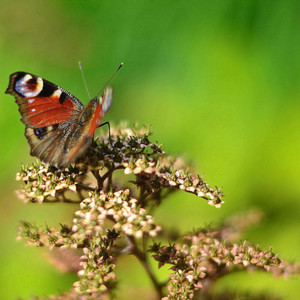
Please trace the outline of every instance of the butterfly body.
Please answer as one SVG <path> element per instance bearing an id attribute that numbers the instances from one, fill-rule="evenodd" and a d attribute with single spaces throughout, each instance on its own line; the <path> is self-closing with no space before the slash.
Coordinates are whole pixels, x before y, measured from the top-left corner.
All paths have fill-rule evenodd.
<path id="1" fill-rule="evenodd" d="M 50 82 L 32 74 L 23 72 L 16 72 L 11 75 L 9 85 L 6 93 L 13 95 L 18 105 L 21 116 L 21 120 L 25 125 L 25 135 L 28 140 L 31 150 L 30 154 L 39 158 L 43 161 L 57 166 L 61 168 L 65 167 L 76 161 L 86 150 L 91 143 L 96 129 L 100 124 L 101 120 L 110 107 L 112 100 L 112 89 L 108 86 L 102 95 L 99 99 L 94 98 L 85 106 L 73 95 L 64 89 Z"/>

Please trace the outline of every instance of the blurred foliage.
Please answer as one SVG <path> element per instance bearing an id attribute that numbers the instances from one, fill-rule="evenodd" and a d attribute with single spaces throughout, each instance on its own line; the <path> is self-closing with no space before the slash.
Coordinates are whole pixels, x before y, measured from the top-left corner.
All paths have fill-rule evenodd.
<path id="1" fill-rule="evenodd" d="M 219 220 L 234 213 L 257 207 L 265 213 L 263 224 L 253 229 L 244 237 L 259 243 L 264 247 L 271 245 L 283 258 L 300 260 L 299 220 L 300 216 L 299 187 L 300 150 L 299 85 L 300 71 L 299 0 L 278 1 L 239 0 L 215 1 L 140 1 L 92 0 L 14 1 L 2 0 L 0 14 L 0 47 L 1 81 L 0 124 L 1 158 L 0 162 L 1 198 L 0 225 L 1 231 L 0 282 L 2 299 L 11 299 L 37 294 L 41 296 L 69 289 L 74 278 L 70 275 L 56 272 L 36 249 L 27 248 L 15 240 L 19 219 L 29 219 L 43 225 L 46 218 L 51 226 L 71 218 L 72 214 L 64 205 L 49 204 L 46 212 L 38 206 L 23 205 L 13 193 L 20 186 L 13 180 L 22 163 L 34 161 L 29 155 L 29 147 L 24 136 L 24 126 L 19 120 L 19 113 L 12 97 L 4 94 L 10 74 L 16 71 L 28 71 L 58 84 L 73 93 L 85 104 L 89 101 L 76 62 L 82 61 L 91 94 L 96 94 L 122 60 L 125 66 L 113 81 L 115 92 L 113 107 L 104 120 L 118 122 L 125 119 L 132 123 L 151 124 L 156 138 L 165 142 L 164 150 L 194 159 L 198 172 L 204 172 L 208 182 L 223 185 L 226 203 L 221 210 L 215 210 L 187 195 L 173 195 L 160 207 L 156 220 L 170 229 L 180 219 L 181 231 Z M 261 292 L 274 291 L 285 299 L 298 299 L 299 280 L 270 280 L 269 276 L 236 274 L 223 281 L 223 286 Z M 120 262 L 124 267 L 119 270 L 120 287 L 134 284 L 135 288 L 127 299 L 140 298 L 139 287 L 150 286 L 142 270 L 134 260 Z M 222 282 L 218 288 L 222 291 Z"/>

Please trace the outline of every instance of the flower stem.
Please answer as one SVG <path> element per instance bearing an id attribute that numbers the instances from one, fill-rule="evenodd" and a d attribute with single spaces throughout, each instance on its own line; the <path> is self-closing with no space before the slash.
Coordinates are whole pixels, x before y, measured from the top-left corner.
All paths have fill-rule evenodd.
<path id="1" fill-rule="evenodd" d="M 129 242 L 130 240 L 132 254 L 136 256 L 136 257 L 140 262 L 144 268 L 148 275 L 151 281 L 155 288 L 157 295 L 157 299 L 161 299 L 164 296 L 163 291 L 162 289 L 164 285 L 160 284 L 154 274 L 148 262 L 146 254 L 140 250 L 133 236 L 128 236 Z"/>

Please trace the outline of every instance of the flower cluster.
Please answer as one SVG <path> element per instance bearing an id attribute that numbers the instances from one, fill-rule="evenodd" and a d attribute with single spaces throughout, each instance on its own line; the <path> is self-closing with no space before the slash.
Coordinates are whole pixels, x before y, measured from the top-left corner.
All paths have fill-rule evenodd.
<path id="1" fill-rule="evenodd" d="M 48 247 L 51 249 L 54 247 L 67 247 L 74 248 L 83 247 L 72 236 L 72 232 L 70 228 L 66 225 L 61 225 L 61 229 L 59 230 L 54 227 L 44 226 L 38 226 L 33 222 L 22 221 L 21 226 L 20 224 L 18 235 L 18 239 L 22 238 L 26 240 L 27 245 L 31 245 L 39 247 Z"/>
<path id="2" fill-rule="evenodd" d="M 30 165 L 23 165 L 20 172 L 16 176 L 16 181 L 23 181 L 24 185 L 23 189 L 17 192 L 18 196 L 26 202 L 37 202 L 42 203 L 46 199 L 50 201 L 55 201 L 60 196 L 64 194 L 64 192 L 71 191 L 76 193 L 79 182 L 81 179 L 82 171 L 75 167 L 71 167 L 64 170 L 60 170 L 52 166 L 46 165 L 38 161 L 34 164 Z"/>
<path id="3" fill-rule="evenodd" d="M 170 280 L 168 287 L 168 299 L 180 299 L 183 295 L 185 300 L 193 297 L 195 292 L 205 286 L 207 286 L 221 277 L 237 269 L 258 269 L 270 272 L 276 275 L 282 275 L 299 274 L 299 266 L 286 263 L 270 250 L 268 251 L 261 250 L 258 246 L 252 246 L 245 242 L 237 243 L 232 243 L 219 239 L 221 229 L 215 231 L 209 230 L 199 230 L 191 234 L 184 237 L 184 242 L 169 246 L 163 246 L 155 243 L 150 247 L 149 252 L 153 253 L 153 257 L 158 263 L 160 268 L 166 264 L 170 264 L 173 273 L 169 274 Z"/>
<path id="4" fill-rule="evenodd" d="M 110 251 L 113 246 L 115 239 L 119 236 L 114 230 L 109 232 L 105 235 L 94 237 L 90 239 L 88 247 L 83 248 L 84 255 L 81 258 L 81 262 L 80 264 L 82 269 L 77 273 L 79 277 L 79 281 L 74 283 L 74 290 L 80 295 L 89 295 L 91 299 L 96 299 L 99 293 L 103 293 L 112 292 L 116 284 L 116 277 L 113 271 L 115 267 L 115 258 L 110 255 Z"/>
<path id="5" fill-rule="evenodd" d="M 241 236 L 247 229 L 259 224 L 263 216 L 262 212 L 256 209 L 254 209 L 242 214 L 238 214 L 230 217 L 226 219 L 220 227 L 218 231 L 218 237 L 219 239 L 228 241 L 232 242 L 238 240 Z"/>
<path id="6" fill-rule="evenodd" d="M 85 240 L 88 237 L 104 231 L 105 221 L 110 219 L 113 223 L 113 229 L 122 232 L 128 236 L 133 236 L 136 238 L 140 238 L 146 235 L 153 237 L 155 237 L 161 228 L 153 223 L 153 217 L 147 213 L 146 209 L 140 207 L 137 199 L 130 197 L 130 191 L 128 190 L 106 193 L 104 191 L 96 192 L 91 192 L 89 198 L 87 198 L 80 203 L 80 210 L 76 211 L 72 229 L 74 233 L 73 236 L 79 241 Z"/>
<path id="7" fill-rule="evenodd" d="M 111 137 L 105 137 L 98 141 L 90 148 L 85 161 L 86 164 L 91 165 L 96 169 L 101 169 L 105 167 L 112 170 L 117 169 L 124 169 L 124 174 L 134 174 L 137 178 L 137 184 L 144 187 L 150 193 L 155 193 L 165 188 L 176 190 L 182 190 L 191 193 L 208 201 L 209 204 L 218 207 L 223 203 L 222 199 L 223 195 L 220 189 L 215 190 L 210 187 L 201 176 L 192 174 L 187 170 L 191 167 L 184 162 L 182 158 L 176 158 L 165 155 L 165 152 L 161 150 L 161 145 L 149 141 L 150 130 L 144 127 L 140 129 L 135 128 L 131 129 L 120 127 L 116 129 L 113 129 Z"/>

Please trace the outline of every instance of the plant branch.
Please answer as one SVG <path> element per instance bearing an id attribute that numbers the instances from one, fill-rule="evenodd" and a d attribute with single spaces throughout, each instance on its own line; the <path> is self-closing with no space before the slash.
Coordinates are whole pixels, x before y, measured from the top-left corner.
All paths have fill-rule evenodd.
<path id="1" fill-rule="evenodd" d="M 44 199 L 43 202 L 44 203 L 53 203 L 62 202 L 69 203 L 78 204 L 82 201 L 80 200 L 74 200 L 66 198 L 62 198 L 64 199 L 60 198 L 60 199 L 58 198 L 52 200 L 48 199 Z"/>
<path id="2" fill-rule="evenodd" d="M 130 236 L 128 236 L 128 240 L 130 241 L 132 254 L 135 255 L 142 265 L 147 273 L 154 286 L 157 293 L 158 299 L 161 299 L 164 295 L 162 289 L 164 285 L 164 284 L 159 283 L 152 270 L 147 260 L 147 258 L 144 252 L 141 251 L 138 246 L 134 237 Z"/>
<path id="3" fill-rule="evenodd" d="M 105 167 L 109 170 L 102 176 L 100 175 L 98 170 L 94 171 L 92 171 L 92 173 L 95 177 L 97 181 L 98 189 L 101 190 L 103 189 L 103 185 L 105 180 L 108 178 L 110 178 L 109 180 L 111 184 L 111 177 L 113 172 L 118 169 L 124 169 L 124 167 L 122 166 L 115 167 L 114 165 L 110 166 Z"/>
<path id="4" fill-rule="evenodd" d="M 101 176 L 100 175 L 98 170 L 94 170 L 96 171 L 91 171 L 95 178 L 96 178 L 97 182 L 98 189 L 101 190 L 103 187 L 103 180 Z"/>
<path id="5" fill-rule="evenodd" d="M 81 190 L 94 191 L 94 188 L 92 187 L 87 186 L 79 183 L 80 184 L 77 184 L 78 189 Z"/>

